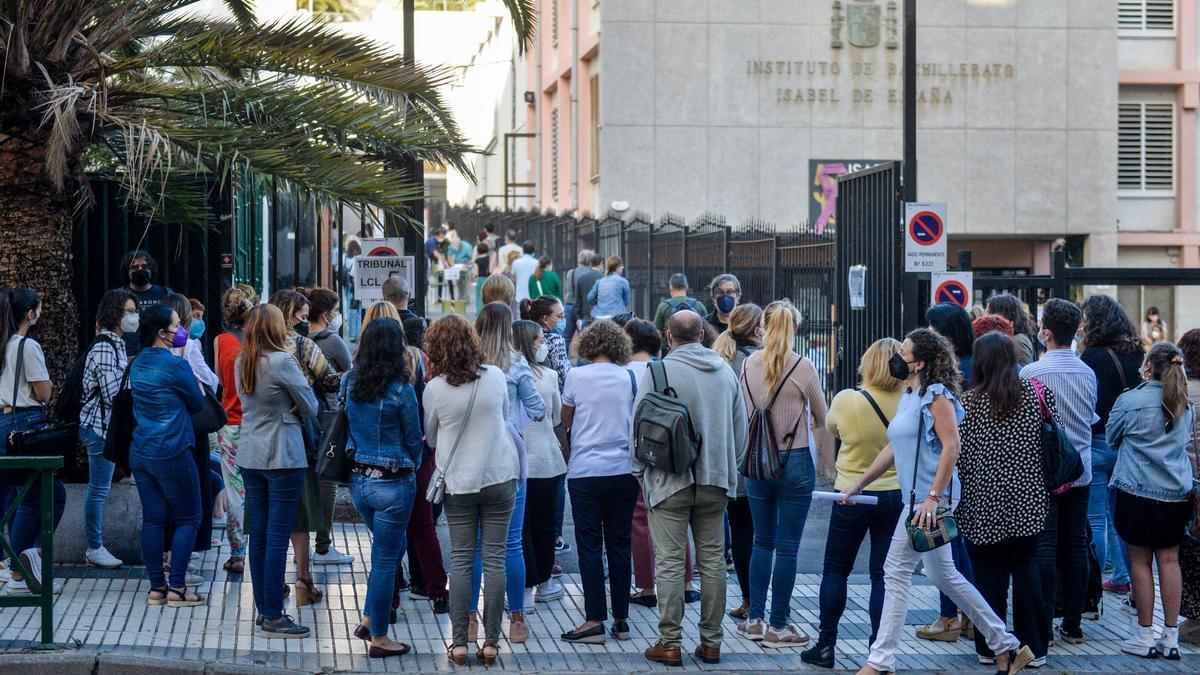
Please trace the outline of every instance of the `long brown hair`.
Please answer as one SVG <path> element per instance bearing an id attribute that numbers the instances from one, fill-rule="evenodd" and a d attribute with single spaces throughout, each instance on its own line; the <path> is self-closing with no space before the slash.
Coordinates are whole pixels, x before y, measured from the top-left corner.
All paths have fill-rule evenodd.
<path id="1" fill-rule="evenodd" d="M 738 340 L 747 341 L 755 341 L 755 331 L 763 324 L 763 310 L 758 306 L 752 303 L 746 303 L 736 306 L 729 316 L 726 330 L 720 334 L 714 343 L 712 349 L 728 363 L 732 364 L 737 353 Z"/>
<path id="2" fill-rule="evenodd" d="M 508 305 L 500 302 L 493 302 L 484 306 L 476 318 L 475 329 L 489 364 L 494 365 L 507 373 L 512 363 L 513 344 L 512 313 Z"/>
<path id="3" fill-rule="evenodd" d="M 1184 367 L 1184 355 L 1174 343 L 1164 342 L 1155 345 L 1151 348 L 1145 360 L 1152 379 L 1161 381 L 1163 390 L 1162 404 L 1164 411 L 1168 417 L 1166 421 L 1168 429 L 1182 416 L 1188 407 L 1187 390 L 1187 377 Z"/>
<path id="4" fill-rule="evenodd" d="M 270 304 L 261 304 L 253 307 L 247 312 L 244 327 L 246 342 L 238 357 L 240 362 L 241 372 L 238 385 L 240 393 L 253 393 L 255 389 L 260 358 L 270 352 L 286 352 L 286 343 L 287 329 L 283 314 L 279 308 Z"/>
<path id="5" fill-rule="evenodd" d="M 774 392 L 778 387 L 785 371 L 785 367 L 793 352 L 797 328 L 800 322 L 800 313 L 791 302 L 785 299 L 772 302 L 765 308 L 764 315 L 766 330 L 763 342 L 764 379 L 767 392 Z"/>

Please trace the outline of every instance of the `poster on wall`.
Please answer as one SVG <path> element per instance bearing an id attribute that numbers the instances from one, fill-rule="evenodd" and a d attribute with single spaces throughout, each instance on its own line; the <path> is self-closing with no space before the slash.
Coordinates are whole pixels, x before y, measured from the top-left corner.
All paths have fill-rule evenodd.
<path id="1" fill-rule="evenodd" d="M 810 160 L 809 197 L 809 220 L 813 225 L 815 234 L 823 234 L 828 227 L 836 226 L 836 203 L 838 188 L 836 177 L 874 167 L 890 160 L 832 159 Z"/>

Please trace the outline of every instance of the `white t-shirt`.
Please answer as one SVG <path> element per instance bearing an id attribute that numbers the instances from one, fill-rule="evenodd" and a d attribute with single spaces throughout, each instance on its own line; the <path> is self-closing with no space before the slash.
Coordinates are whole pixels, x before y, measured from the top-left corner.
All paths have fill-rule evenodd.
<path id="1" fill-rule="evenodd" d="M 571 454 L 568 466 L 568 478 L 622 475 L 631 473 L 628 442 L 631 431 L 635 385 L 625 367 L 609 363 L 594 363 L 571 369 L 567 375 L 562 396 L 562 405 L 575 408 L 571 434 Z"/>
<path id="2" fill-rule="evenodd" d="M 530 299 L 529 286 L 529 282 L 538 267 L 538 263 L 537 259 L 529 255 L 525 255 L 513 262 L 512 270 L 515 280 L 515 285 L 516 299 L 519 303 L 522 300 Z"/>
<path id="3" fill-rule="evenodd" d="M 624 367 L 634 374 L 639 383 L 648 369 L 650 362 L 636 361 L 629 361 Z"/>
<path id="4" fill-rule="evenodd" d="M 23 350 L 22 375 L 18 389 L 16 404 L 12 401 L 17 358 L 17 350 L 22 337 L 14 333 L 6 346 L 4 367 L 0 375 L 0 404 L 5 406 L 24 407 L 35 407 L 43 405 L 33 397 L 31 382 L 50 381 L 42 348 L 38 342 L 32 339 L 26 339 Z"/>
<path id="5" fill-rule="evenodd" d="M 510 271 L 507 262 L 509 253 L 515 251 L 518 253 L 523 253 L 523 248 L 521 245 L 514 243 L 502 245 L 498 251 L 499 261 L 499 271 Z"/>

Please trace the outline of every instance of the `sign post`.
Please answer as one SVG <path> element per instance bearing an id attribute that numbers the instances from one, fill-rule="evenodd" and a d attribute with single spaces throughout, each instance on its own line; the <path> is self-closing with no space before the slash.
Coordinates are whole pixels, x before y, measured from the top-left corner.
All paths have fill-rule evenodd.
<path id="1" fill-rule="evenodd" d="M 415 289 L 415 262 L 413 256 L 370 256 L 364 255 L 356 257 L 354 279 L 354 298 L 365 304 L 383 299 L 382 286 L 387 279 L 393 276 L 402 276 L 408 281 L 410 289 Z"/>
<path id="2" fill-rule="evenodd" d="M 911 202 L 905 204 L 905 272 L 944 272 L 947 268 L 946 218 L 947 210 L 947 203 L 929 203 Z"/>
<path id="3" fill-rule="evenodd" d="M 973 272 L 933 272 L 931 276 L 931 304 L 952 303 L 969 310 L 973 297 Z"/>

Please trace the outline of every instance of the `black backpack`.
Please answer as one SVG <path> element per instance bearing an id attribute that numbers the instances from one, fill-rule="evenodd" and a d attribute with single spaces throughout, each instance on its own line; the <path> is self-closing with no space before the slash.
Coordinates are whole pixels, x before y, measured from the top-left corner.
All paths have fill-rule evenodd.
<path id="1" fill-rule="evenodd" d="M 672 474 L 682 474 L 693 467 L 702 446 L 702 440 L 693 427 L 688 407 L 681 401 L 667 379 L 665 365 L 661 362 L 650 362 L 649 367 L 654 389 L 645 395 L 636 408 L 633 423 L 635 457 L 644 465 Z M 659 384 L 660 375 L 663 385 Z"/>
<path id="2" fill-rule="evenodd" d="M 102 334 L 96 337 L 85 352 L 76 359 L 61 387 L 54 411 L 56 419 L 61 422 L 72 423 L 78 423 L 83 405 L 99 394 L 98 389 L 88 392 L 83 392 L 83 377 L 88 357 L 93 348 L 101 341 L 116 349 L 116 341 Z"/>

